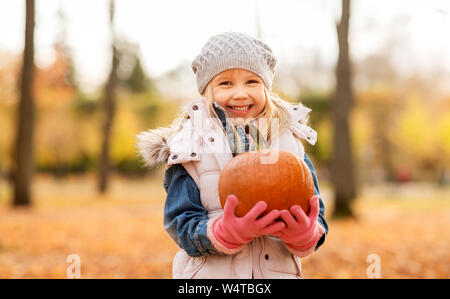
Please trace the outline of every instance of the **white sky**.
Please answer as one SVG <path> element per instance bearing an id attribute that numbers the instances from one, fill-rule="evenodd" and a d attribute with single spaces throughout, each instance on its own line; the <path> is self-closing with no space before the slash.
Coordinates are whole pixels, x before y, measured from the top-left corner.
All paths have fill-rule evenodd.
<path id="1" fill-rule="evenodd" d="M 139 44 L 145 68 L 150 75 L 157 76 L 184 62 L 193 60 L 210 36 L 228 30 L 244 32 L 256 36 L 255 10 L 259 12 L 263 40 L 269 44 L 282 63 L 302 59 L 302 50 L 318 49 L 327 64 L 334 64 L 337 56 L 336 36 L 334 22 L 339 12 L 340 0 L 279 0 L 275 1 L 261 0 L 161 0 L 157 1 L 143 0 L 116 0 L 116 23 L 117 31 L 131 41 Z M 395 0 L 360 0 L 352 2 L 351 34 L 350 38 L 353 57 L 359 59 L 377 51 L 390 32 L 400 37 L 408 35 L 409 48 L 395 55 L 399 68 L 440 66 L 450 72 L 450 0 Z M 68 19 L 67 41 L 72 50 L 82 86 L 93 88 L 103 83 L 107 76 L 110 62 L 110 53 L 108 21 L 108 0 L 36 0 L 37 4 L 35 41 L 36 45 L 36 62 L 42 66 L 52 62 L 53 56 L 53 44 L 60 28 L 56 14 L 60 2 Z M 0 51 L 20 52 L 23 47 L 25 0 L 0 0 Z M 394 18 L 403 16 L 404 23 L 392 27 Z"/>

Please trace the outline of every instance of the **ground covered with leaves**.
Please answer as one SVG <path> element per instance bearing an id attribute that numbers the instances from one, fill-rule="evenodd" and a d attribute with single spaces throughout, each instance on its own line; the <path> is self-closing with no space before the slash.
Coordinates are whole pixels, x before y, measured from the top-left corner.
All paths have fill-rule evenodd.
<path id="1" fill-rule="evenodd" d="M 98 196 L 95 191 L 95 181 L 86 177 L 56 181 L 46 178 L 39 178 L 33 187 L 34 203 L 32 208 L 11 209 L 9 202 L 11 192 L 4 182 L 0 184 L 0 278 L 65 278 L 72 272 L 70 255 L 79 256 L 81 278 L 170 278 L 172 258 L 178 249 L 172 240 L 163 229 L 163 210 L 165 193 L 159 179 L 133 180 L 114 179 L 108 196 Z M 325 243 L 317 252 L 302 260 L 304 278 L 366 278 L 373 275 L 383 278 L 450 278 L 450 193 L 448 189 L 433 189 L 417 187 L 393 186 L 384 189 L 378 188 L 366 190 L 354 205 L 357 219 L 328 220 L 330 229 Z M 331 197 L 325 190 L 323 196 L 329 212 L 332 208 Z"/>

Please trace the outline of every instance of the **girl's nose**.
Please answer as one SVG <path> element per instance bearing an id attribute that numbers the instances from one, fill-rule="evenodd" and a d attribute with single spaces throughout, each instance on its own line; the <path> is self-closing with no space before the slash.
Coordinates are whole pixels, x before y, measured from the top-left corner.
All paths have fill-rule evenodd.
<path id="1" fill-rule="evenodd" d="M 246 91 L 242 88 L 236 88 L 235 92 L 233 94 L 233 99 L 239 99 L 248 98 L 248 95 Z"/>

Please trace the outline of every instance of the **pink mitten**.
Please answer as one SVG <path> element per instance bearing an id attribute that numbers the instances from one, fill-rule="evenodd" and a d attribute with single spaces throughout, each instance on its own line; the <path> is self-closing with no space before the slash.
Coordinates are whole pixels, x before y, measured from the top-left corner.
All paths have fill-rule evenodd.
<path id="1" fill-rule="evenodd" d="M 301 206 L 295 205 L 290 208 L 290 212 L 287 210 L 281 210 L 280 213 L 281 218 L 283 219 L 287 226 L 281 231 L 280 239 L 284 241 L 290 247 L 297 250 L 304 250 L 309 249 L 316 244 L 324 232 L 324 231 L 318 223 L 317 220 L 319 212 L 319 196 L 315 195 L 310 200 L 310 212 L 308 216 L 300 207 Z"/>
<path id="2" fill-rule="evenodd" d="M 279 235 L 279 231 L 285 227 L 285 224 L 281 221 L 276 221 L 274 220 L 280 216 L 279 210 L 272 210 L 266 215 L 260 218 L 258 218 L 267 207 L 266 203 L 262 201 L 256 203 L 250 211 L 242 217 L 235 216 L 235 212 L 238 202 L 237 196 L 229 195 L 225 203 L 224 210 L 224 214 L 221 216 L 214 222 L 212 231 L 215 238 L 217 240 L 229 249 L 236 248 L 251 241 L 255 238 L 264 235 Z"/>

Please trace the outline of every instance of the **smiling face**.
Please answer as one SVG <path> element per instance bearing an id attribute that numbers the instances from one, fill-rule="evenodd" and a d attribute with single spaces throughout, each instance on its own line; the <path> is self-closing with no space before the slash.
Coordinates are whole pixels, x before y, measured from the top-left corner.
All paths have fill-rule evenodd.
<path id="1" fill-rule="evenodd" d="M 265 106 L 265 99 L 266 99 L 264 90 L 265 85 L 260 77 L 253 73 L 242 69 L 230 69 L 220 73 L 213 78 L 210 83 L 212 86 L 212 94 L 214 101 L 226 110 L 228 117 L 233 118 L 241 118 L 245 120 L 255 118 L 262 112 Z"/>

